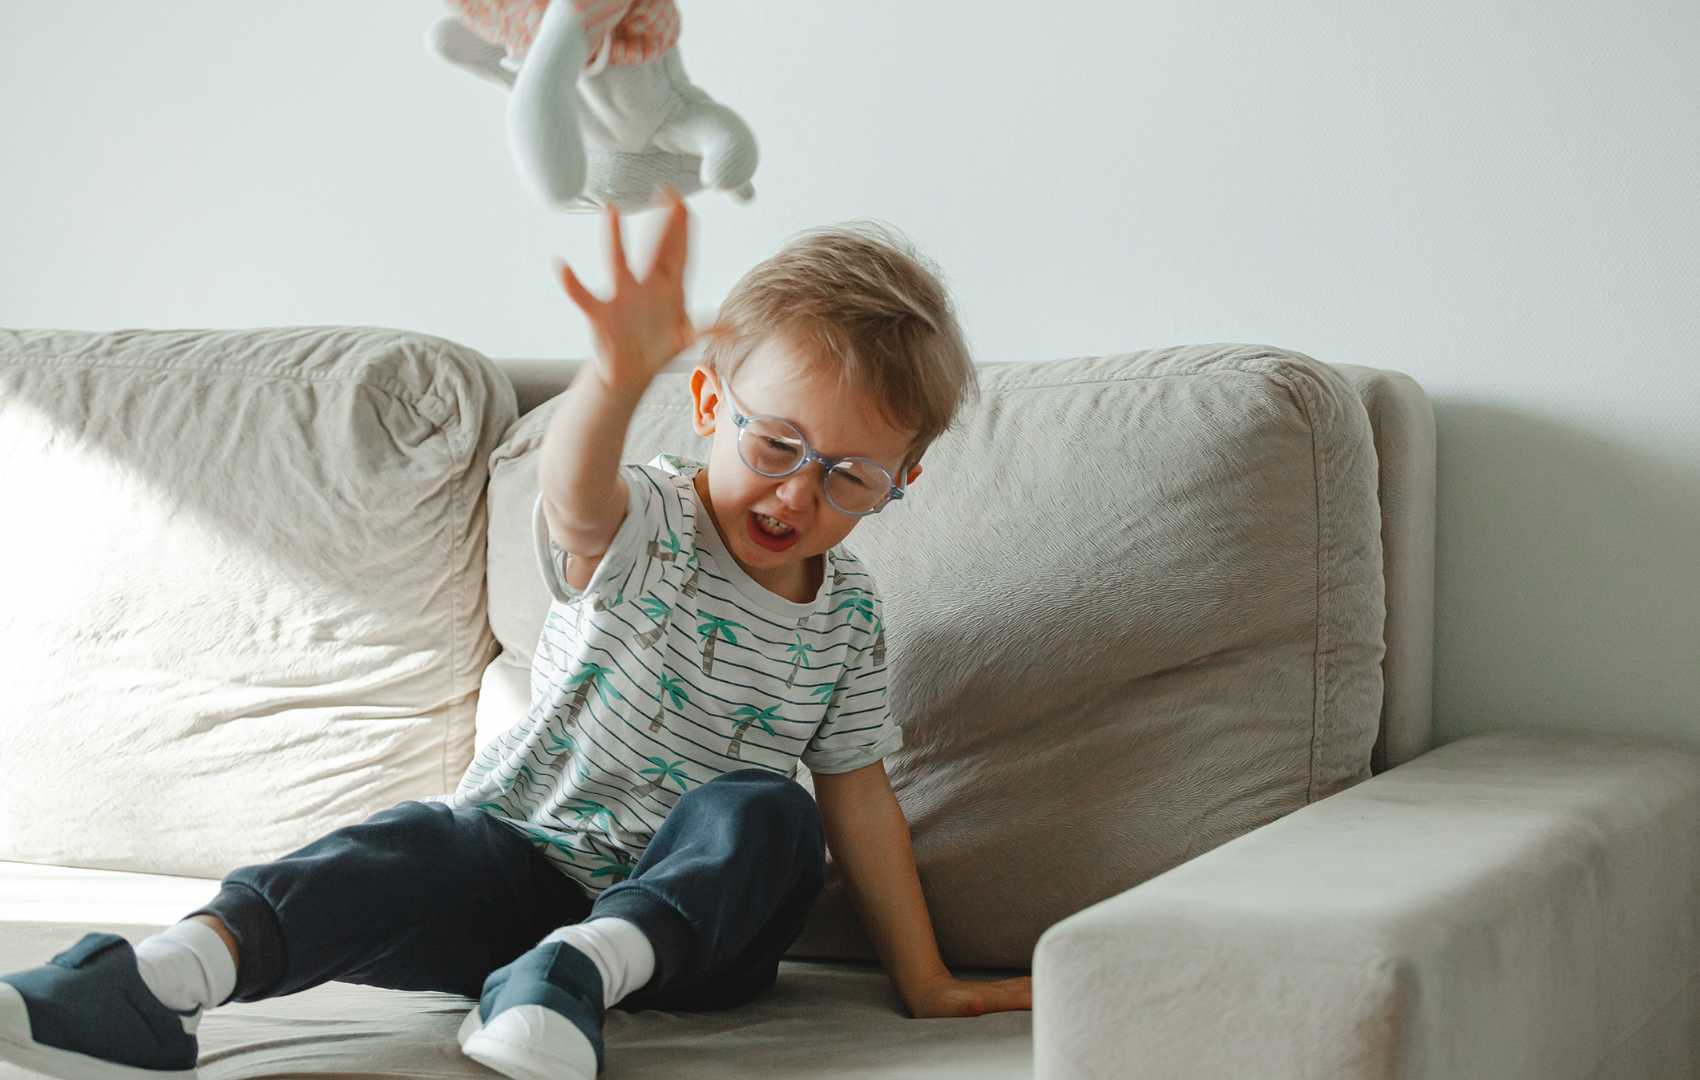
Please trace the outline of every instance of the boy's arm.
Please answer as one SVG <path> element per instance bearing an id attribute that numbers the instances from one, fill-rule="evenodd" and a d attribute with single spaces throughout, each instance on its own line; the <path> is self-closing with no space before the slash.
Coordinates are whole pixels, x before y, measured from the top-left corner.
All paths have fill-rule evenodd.
<path id="1" fill-rule="evenodd" d="M 1031 979 L 1026 977 L 996 981 L 958 980 L 951 975 L 940 956 L 915 864 L 908 826 L 881 761 L 845 773 L 812 775 L 827 844 L 850 884 L 853 900 L 879 956 L 913 1017 L 966 1016 L 1031 1007 Z"/>
<path id="2" fill-rule="evenodd" d="M 567 564 L 569 584 L 582 589 L 623 521 L 628 501 L 625 483 L 619 474 L 620 456 L 629 423 L 642 392 L 609 388 L 588 363 L 575 377 L 552 416 L 539 453 L 538 471 L 543 507 L 552 541 L 574 556 Z"/>
<path id="3" fill-rule="evenodd" d="M 628 499 L 619 471 L 621 451 L 633 412 L 656 372 L 698 337 L 684 308 L 683 277 L 687 256 L 688 213 L 678 192 L 669 191 L 670 212 L 650 269 L 641 282 L 633 276 L 625 258 L 617 208 L 607 208 L 613 297 L 605 301 L 589 293 L 566 264 L 559 264 L 562 286 L 590 323 L 595 339 L 595 356 L 574 379 L 552 417 L 541 448 L 539 466 L 540 493 L 551 541 L 576 557 L 568 563 L 569 583 L 582 588 L 623 520 Z"/>

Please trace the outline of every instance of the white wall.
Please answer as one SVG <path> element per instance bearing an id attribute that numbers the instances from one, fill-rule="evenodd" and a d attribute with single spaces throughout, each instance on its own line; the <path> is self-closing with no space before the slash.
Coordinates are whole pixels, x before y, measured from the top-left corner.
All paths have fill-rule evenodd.
<path id="1" fill-rule="evenodd" d="M 1440 437 L 1437 711 L 1443 737 L 1506 725 L 1658 733 L 1700 741 L 1700 75 L 1700 7 L 1691 0 L 1606 2 L 1252 3 L 705 3 L 685 0 L 685 53 L 692 76 L 751 121 L 763 150 L 755 204 L 697 199 L 692 305 L 709 311 L 747 266 L 808 225 L 864 216 L 894 222 L 944 267 L 981 360 L 1029 360 L 1205 341 L 1253 341 L 1413 374 L 1434 397 Z M 428 0 L 178 0 L 165 4 L 65 0 L 1 6 L 0 325 L 83 327 L 376 323 L 432 331 L 501 357 L 583 355 L 588 337 L 547 270 L 557 252 L 602 283 L 602 236 L 595 219 L 549 214 L 520 189 L 502 142 L 502 92 L 429 58 L 420 36 L 443 7 Z M 632 248 L 647 253 L 653 213 Z"/>

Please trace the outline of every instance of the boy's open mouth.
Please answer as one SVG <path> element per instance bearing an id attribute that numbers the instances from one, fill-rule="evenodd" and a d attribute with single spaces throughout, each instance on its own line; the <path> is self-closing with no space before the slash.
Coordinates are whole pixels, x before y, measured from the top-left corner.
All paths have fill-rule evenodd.
<path id="1" fill-rule="evenodd" d="M 799 531 L 768 516 L 751 511 L 746 514 L 747 532 L 753 541 L 766 549 L 773 551 L 783 551 L 793 545 L 800 537 Z"/>

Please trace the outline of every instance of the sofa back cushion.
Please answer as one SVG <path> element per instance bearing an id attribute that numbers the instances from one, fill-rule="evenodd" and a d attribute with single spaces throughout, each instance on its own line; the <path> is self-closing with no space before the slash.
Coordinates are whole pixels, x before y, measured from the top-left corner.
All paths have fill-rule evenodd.
<path id="1" fill-rule="evenodd" d="M 483 356 L 443 340 L 377 328 L 293 328 L 245 331 L 0 332 L 0 504 L 8 508 L 0 548 L 7 601 L 0 608 L 0 859 L 207 876 L 273 857 L 403 799 L 448 791 L 469 758 L 478 676 L 495 649 L 485 618 L 485 499 L 487 454 L 516 413 L 511 383 Z"/>
<path id="2" fill-rule="evenodd" d="M 1051 923 L 1367 776 L 1381 705 L 1383 582 L 1375 453 L 1363 404 L 1334 370 L 1301 355 L 1247 346 L 1203 346 L 1128 355 L 980 368 L 982 399 L 926 453 L 926 473 L 901 503 L 860 523 L 845 541 L 870 567 L 884 600 L 892 710 L 905 729 L 905 747 L 885 762 L 906 815 L 940 946 L 951 964 L 1026 967 L 1039 936 Z M 514 673 L 528 665 L 548 601 L 527 541 L 539 446 L 554 402 L 527 413 L 491 458 L 491 620 Z M 691 432 L 685 374 L 658 376 L 633 419 L 623 457 L 640 462 L 663 450 L 704 458 L 705 444 Z M 836 867 L 792 956 L 873 959 Z"/>

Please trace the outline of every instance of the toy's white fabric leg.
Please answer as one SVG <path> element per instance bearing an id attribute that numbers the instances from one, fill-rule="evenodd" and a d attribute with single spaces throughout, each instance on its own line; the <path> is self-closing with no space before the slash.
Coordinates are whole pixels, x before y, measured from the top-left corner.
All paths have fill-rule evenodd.
<path id="1" fill-rule="evenodd" d="M 507 112 L 509 150 L 523 179 L 550 204 L 559 209 L 579 209 L 586 178 L 586 158 L 578 117 L 577 82 L 588 57 L 588 45 L 580 20 L 570 0 L 552 0 L 539 26 L 538 33 L 513 84 Z"/>
<path id="2" fill-rule="evenodd" d="M 753 196 L 752 178 L 759 161 L 754 133 L 736 112 L 719 103 L 690 81 L 684 70 L 678 49 L 672 49 L 659 61 L 679 98 L 679 106 L 655 133 L 654 142 L 659 149 L 702 157 L 701 180 L 704 187 L 725 190 L 746 200 Z"/>
<path id="3" fill-rule="evenodd" d="M 595 201 L 634 210 L 654 204 L 654 191 L 665 182 L 686 196 L 705 187 L 727 191 L 746 201 L 754 194 L 750 179 L 758 163 L 754 136 L 740 117 L 688 81 L 676 46 L 651 63 L 609 67 L 601 72 L 587 73 L 579 82 L 580 120 L 590 161 L 586 197 Z"/>
<path id="4" fill-rule="evenodd" d="M 428 50 L 445 60 L 468 71 L 477 76 L 510 89 L 515 81 L 515 73 L 500 64 L 506 50 L 502 46 L 486 41 L 453 15 L 447 15 L 433 24 L 426 34 L 426 43 Z"/>

